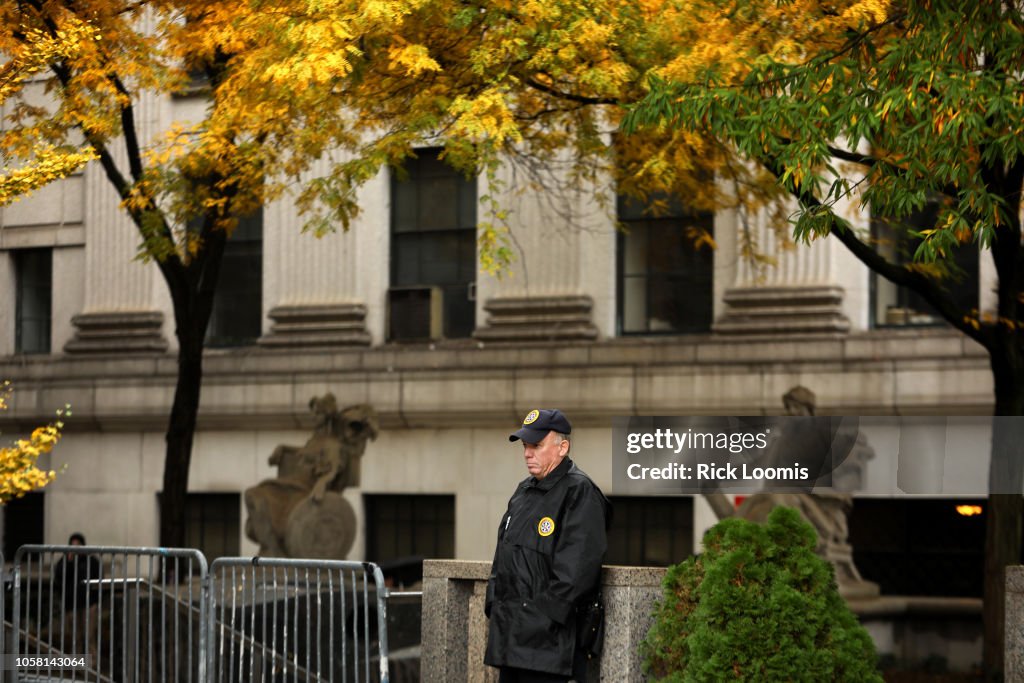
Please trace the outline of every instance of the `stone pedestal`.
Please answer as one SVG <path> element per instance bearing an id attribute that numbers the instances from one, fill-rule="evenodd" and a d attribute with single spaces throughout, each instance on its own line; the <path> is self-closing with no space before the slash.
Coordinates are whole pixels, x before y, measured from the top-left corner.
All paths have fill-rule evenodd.
<path id="1" fill-rule="evenodd" d="M 489 342 L 503 342 L 595 340 L 599 332 L 591 320 L 592 301 L 589 296 L 554 296 L 550 297 L 512 297 L 491 299 L 483 306 L 489 315 L 485 326 L 477 329 L 474 334 L 476 338 Z"/>
<path id="2" fill-rule="evenodd" d="M 73 316 L 72 322 L 76 330 L 75 336 L 64 346 L 64 351 L 69 354 L 162 353 L 168 349 L 168 343 L 162 334 L 163 314 L 155 311 L 91 313 Z"/>
<path id="3" fill-rule="evenodd" d="M 274 348 L 368 346 L 372 339 L 366 328 L 366 307 L 361 304 L 334 304 L 330 305 L 308 305 L 278 306 L 269 311 L 269 316 L 273 321 L 270 332 L 258 340 L 260 345 Z"/>
<path id="4" fill-rule="evenodd" d="M 758 333 L 769 334 L 792 333 L 847 333 L 850 328 L 850 322 L 842 312 L 843 288 L 836 286 L 808 286 L 804 287 L 739 287 L 728 290 L 724 297 L 726 312 L 713 326 L 714 331 L 721 334 L 745 334 Z"/>
<path id="5" fill-rule="evenodd" d="M 848 543 L 841 543 L 829 542 L 824 545 L 823 552 L 824 558 L 830 562 L 835 569 L 836 582 L 840 596 L 847 600 L 872 598 L 880 595 L 880 589 L 877 583 L 865 580 L 861 575 L 854 563 L 852 546 Z"/>

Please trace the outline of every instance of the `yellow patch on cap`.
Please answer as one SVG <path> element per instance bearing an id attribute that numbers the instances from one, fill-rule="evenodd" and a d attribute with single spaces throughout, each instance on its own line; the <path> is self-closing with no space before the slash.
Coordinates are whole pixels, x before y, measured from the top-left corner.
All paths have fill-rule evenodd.
<path id="1" fill-rule="evenodd" d="M 523 421 L 523 425 L 527 425 L 531 424 L 536 421 L 539 417 L 539 410 L 535 409 L 530 411 Z"/>
<path id="2" fill-rule="evenodd" d="M 555 524 L 552 518 L 548 517 L 544 517 L 539 521 L 537 529 L 540 536 L 545 537 L 549 536 L 555 531 Z"/>

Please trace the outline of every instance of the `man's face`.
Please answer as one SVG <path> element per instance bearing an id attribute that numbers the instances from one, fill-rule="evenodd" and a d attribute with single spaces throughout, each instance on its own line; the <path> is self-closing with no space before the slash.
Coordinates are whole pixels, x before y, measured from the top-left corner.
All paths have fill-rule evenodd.
<path id="1" fill-rule="evenodd" d="M 559 441 L 555 432 L 550 432 L 538 443 L 534 444 L 523 442 L 525 462 L 529 473 L 538 480 L 542 479 L 556 467 L 569 450 L 569 441 Z"/>

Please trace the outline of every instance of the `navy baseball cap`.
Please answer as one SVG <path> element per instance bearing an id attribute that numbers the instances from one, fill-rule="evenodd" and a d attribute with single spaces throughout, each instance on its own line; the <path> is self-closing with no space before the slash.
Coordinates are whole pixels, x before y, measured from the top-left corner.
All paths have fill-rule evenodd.
<path id="1" fill-rule="evenodd" d="M 571 433 L 571 424 L 561 411 L 556 409 L 536 409 L 529 412 L 523 421 L 521 428 L 509 436 L 509 441 L 513 442 L 520 439 L 527 443 L 535 444 L 543 440 L 550 430 L 558 433 L 567 435 Z"/>

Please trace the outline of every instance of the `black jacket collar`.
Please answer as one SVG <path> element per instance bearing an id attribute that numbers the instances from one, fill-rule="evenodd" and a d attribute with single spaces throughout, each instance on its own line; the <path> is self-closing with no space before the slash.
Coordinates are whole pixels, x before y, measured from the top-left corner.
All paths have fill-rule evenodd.
<path id="1" fill-rule="evenodd" d="M 567 455 L 547 476 L 538 481 L 535 477 L 529 477 L 525 482 L 527 487 L 534 487 L 543 491 L 548 491 L 572 468 L 573 464 L 572 460 Z"/>

